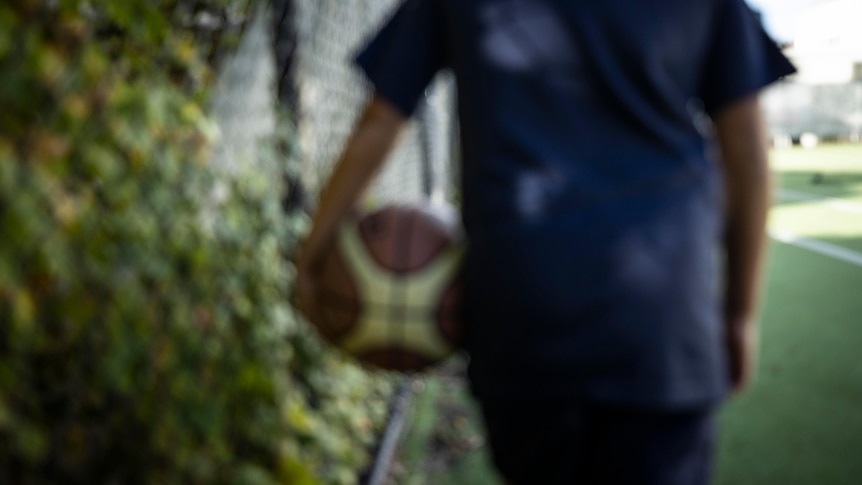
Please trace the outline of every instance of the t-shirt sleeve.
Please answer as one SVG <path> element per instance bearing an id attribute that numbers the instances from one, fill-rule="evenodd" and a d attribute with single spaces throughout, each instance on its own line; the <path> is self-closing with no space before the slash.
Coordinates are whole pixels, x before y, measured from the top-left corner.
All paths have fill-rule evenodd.
<path id="1" fill-rule="evenodd" d="M 720 0 L 709 56 L 707 60 L 701 97 L 708 114 L 714 116 L 730 104 L 756 92 L 784 76 L 795 73 L 796 69 L 784 55 L 776 44 L 764 30 L 760 21 L 751 9 L 744 4 L 743 0 Z"/>
<path id="2" fill-rule="evenodd" d="M 359 54 L 355 60 L 374 87 L 376 94 L 389 101 L 405 115 L 411 116 L 427 86 L 436 73 L 446 65 L 447 59 L 444 36 L 438 2 L 431 0 L 408 0 L 400 6 L 391 19 Z"/>

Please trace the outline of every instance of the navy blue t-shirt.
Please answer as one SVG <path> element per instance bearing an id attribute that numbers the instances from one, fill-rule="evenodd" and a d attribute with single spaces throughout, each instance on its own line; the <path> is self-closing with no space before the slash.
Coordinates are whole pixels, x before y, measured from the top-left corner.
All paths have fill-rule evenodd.
<path id="1" fill-rule="evenodd" d="M 444 67 L 453 70 L 457 79 L 462 152 L 462 213 L 470 244 L 466 265 L 470 376 L 474 392 L 481 398 L 524 396 L 577 396 L 607 402 L 665 406 L 702 405 L 722 398 L 728 385 L 723 345 L 718 257 L 723 222 L 720 177 L 699 122 L 794 70 L 742 0 L 606 0 L 591 2 L 556 0 L 407 0 L 357 58 L 377 93 L 407 115 L 413 112 L 433 76 Z"/>

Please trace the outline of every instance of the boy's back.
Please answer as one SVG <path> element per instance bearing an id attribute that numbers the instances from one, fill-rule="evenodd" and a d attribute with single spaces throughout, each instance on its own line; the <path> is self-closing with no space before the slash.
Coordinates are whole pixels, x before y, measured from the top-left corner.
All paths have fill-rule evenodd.
<path id="1" fill-rule="evenodd" d="M 510 483 L 584 483 L 696 484 L 708 483 L 715 407 L 730 386 L 743 388 L 753 367 L 756 327 L 753 323 L 768 197 L 768 176 L 757 90 L 794 70 L 767 36 L 742 0 L 407 0 L 357 59 L 376 91 L 320 200 L 314 224 L 297 262 L 299 299 L 312 320 L 317 309 L 315 279 L 325 244 L 380 165 L 436 72 L 450 67 L 457 77 L 462 149 L 462 208 L 470 246 L 466 260 L 466 314 L 471 386 L 483 409 L 495 461 Z M 712 158 L 704 120 L 714 120 L 720 157 Z"/>
<path id="2" fill-rule="evenodd" d="M 472 384 L 480 396 L 582 396 L 606 402 L 675 406 L 704 405 L 718 400 L 725 392 L 727 380 L 723 353 L 717 252 L 722 232 L 722 202 L 719 171 L 702 132 L 705 118 L 793 69 L 765 37 L 754 16 L 740 0 L 604 0 L 600 2 L 549 0 L 431 0 L 407 2 L 358 60 L 377 90 L 408 114 L 433 74 L 443 68 L 452 68 L 458 81 L 463 157 L 463 213 L 470 241 L 467 294 Z"/>

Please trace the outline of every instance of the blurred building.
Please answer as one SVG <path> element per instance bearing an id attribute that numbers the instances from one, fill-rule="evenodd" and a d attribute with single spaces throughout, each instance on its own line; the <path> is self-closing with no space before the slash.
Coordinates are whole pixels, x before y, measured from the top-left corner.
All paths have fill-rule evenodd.
<path id="1" fill-rule="evenodd" d="M 798 74 L 778 84 L 765 93 L 763 100 L 773 138 L 780 145 L 792 140 L 796 143 L 806 132 L 820 140 L 859 141 L 862 136 L 862 0 L 832 0 L 810 8 L 798 15 L 795 24 L 794 41 L 784 50 L 798 68 Z"/>

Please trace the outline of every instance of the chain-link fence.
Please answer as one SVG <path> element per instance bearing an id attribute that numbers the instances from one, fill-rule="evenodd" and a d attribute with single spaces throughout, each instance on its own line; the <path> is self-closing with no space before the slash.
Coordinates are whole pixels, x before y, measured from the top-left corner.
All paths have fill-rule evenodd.
<path id="1" fill-rule="evenodd" d="M 235 174 L 244 164 L 265 162 L 268 157 L 259 157 L 256 152 L 262 141 L 272 137 L 276 129 L 276 96 L 273 88 L 275 80 L 275 62 L 271 54 L 272 36 L 267 19 L 268 11 L 261 6 L 247 25 L 238 47 L 225 61 L 220 69 L 213 100 L 212 111 L 220 133 L 219 141 L 213 154 L 212 167 L 228 174 Z M 255 167 L 272 171 L 276 167 Z"/>
<path id="2" fill-rule="evenodd" d="M 278 134 L 294 138 L 301 185 L 313 195 L 318 192 L 339 156 L 362 109 L 369 100 L 370 87 L 353 61 L 354 56 L 384 23 L 400 2 L 396 0 L 277 0 L 267 7 L 260 8 L 253 19 L 248 19 L 238 49 L 222 63 L 212 108 L 222 136 L 213 157 L 213 166 L 227 175 L 234 174 L 245 164 L 267 159 L 255 155 L 262 142 Z M 442 73 L 430 86 L 414 118 L 366 198 L 367 205 L 429 198 L 436 201 L 450 201 L 454 198 L 456 173 L 455 155 L 454 80 L 450 74 Z M 281 123 L 279 111 L 288 111 L 289 123 Z M 255 167 L 269 171 L 275 167 Z"/>
<path id="3" fill-rule="evenodd" d="M 270 138 L 278 131 L 291 130 L 287 137 L 295 137 L 295 156 L 299 159 L 300 182 L 312 195 L 318 192 L 340 154 L 357 119 L 370 96 L 370 86 L 353 62 L 353 57 L 384 23 L 401 1 L 397 0 L 276 0 L 269 6 L 259 10 L 255 19 L 248 23 L 238 49 L 222 64 L 213 109 L 221 134 L 221 140 L 214 155 L 213 166 L 230 174 L 242 164 L 261 159 L 253 155 L 261 140 Z M 455 164 L 454 79 L 444 72 L 430 86 L 414 118 L 366 198 L 369 205 L 429 198 L 436 201 L 452 200 L 455 192 Z M 289 123 L 281 123 L 279 111 L 288 111 Z"/>
<path id="4" fill-rule="evenodd" d="M 303 180 L 313 194 L 318 191 L 339 155 L 361 110 L 368 101 L 370 93 L 368 83 L 352 61 L 356 53 L 384 23 L 400 2 L 396 0 L 294 0 L 290 2 L 290 14 L 280 13 L 276 28 L 276 37 L 292 37 L 287 31 L 293 29 L 294 43 L 277 43 L 282 51 L 289 51 L 292 56 L 279 55 L 281 63 L 290 63 L 290 79 L 296 92 L 295 97 L 299 147 Z M 453 82 L 450 76 L 442 75 L 431 86 L 413 121 L 368 195 L 366 203 L 375 204 L 398 201 L 408 201 L 427 197 L 450 200 L 453 189 L 452 149 L 453 143 Z M 282 99 L 292 98 L 283 94 Z"/>
<path id="5" fill-rule="evenodd" d="M 773 138 L 777 145 L 787 145 L 800 139 L 805 134 L 826 141 L 844 141 L 857 142 L 862 141 L 862 82 L 858 81 L 844 84 L 823 84 L 815 85 L 792 82 L 783 82 L 769 89 L 765 94 L 763 101 Z"/>

